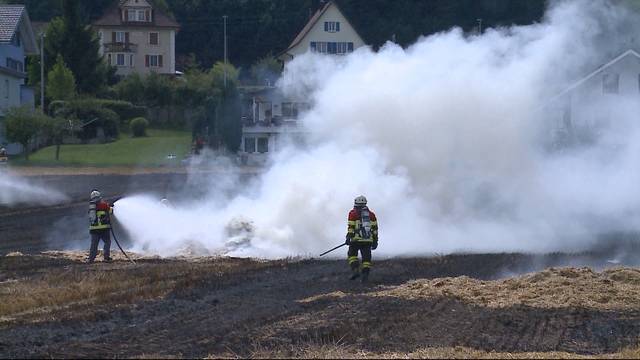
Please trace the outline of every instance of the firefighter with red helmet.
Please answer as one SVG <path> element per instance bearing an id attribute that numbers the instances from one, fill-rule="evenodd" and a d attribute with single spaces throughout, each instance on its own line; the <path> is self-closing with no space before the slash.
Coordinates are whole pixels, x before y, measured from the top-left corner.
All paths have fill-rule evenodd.
<path id="1" fill-rule="evenodd" d="M 372 250 L 376 249 L 378 245 L 378 225 L 376 216 L 367 206 L 367 199 L 363 196 L 357 196 L 354 201 L 354 208 L 349 212 L 348 219 L 348 226 L 346 238 L 346 243 L 349 247 L 348 252 L 348 260 L 352 273 L 351 280 L 354 280 L 361 276 L 362 282 L 366 282 L 370 273 L 372 256 Z M 361 270 L 358 256 L 359 251 L 362 257 L 362 268 Z"/>

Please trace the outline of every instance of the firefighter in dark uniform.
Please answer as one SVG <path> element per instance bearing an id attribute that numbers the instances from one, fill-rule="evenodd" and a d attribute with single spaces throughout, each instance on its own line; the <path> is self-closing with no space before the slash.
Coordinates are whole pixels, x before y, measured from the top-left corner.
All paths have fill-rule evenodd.
<path id="1" fill-rule="evenodd" d="M 372 250 L 376 249 L 378 245 L 378 225 L 376 216 L 367 206 L 367 199 L 363 196 L 358 196 L 354 201 L 354 208 L 349 212 L 348 219 L 348 228 L 346 238 L 346 244 L 349 245 L 348 254 L 348 260 L 352 273 L 351 280 L 356 280 L 360 275 L 362 282 L 366 282 L 370 273 L 372 256 Z M 358 252 L 360 252 L 362 259 L 362 270 L 360 270 L 360 266 L 358 258 Z"/>
<path id="2" fill-rule="evenodd" d="M 93 263 L 97 255 L 99 241 L 102 240 L 104 244 L 103 250 L 104 260 L 106 262 L 111 262 L 110 254 L 111 238 L 110 240 L 111 223 L 110 218 L 113 213 L 113 206 L 103 200 L 99 191 L 95 189 L 91 193 L 91 197 L 89 207 L 89 220 L 90 222 L 89 229 L 91 237 L 91 244 L 89 258 L 87 259 L 87 263 Z"/>

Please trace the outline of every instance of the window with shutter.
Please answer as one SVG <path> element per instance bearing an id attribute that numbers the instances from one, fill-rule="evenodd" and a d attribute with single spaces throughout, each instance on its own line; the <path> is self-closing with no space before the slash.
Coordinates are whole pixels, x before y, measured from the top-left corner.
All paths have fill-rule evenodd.
<path id="1" fill-rule="evenodd" d="M 245 152 L 249 153 L 253 153 L 256 152 L 256 138 L 252 137 L 246 137 L 244 140 L 244 148 Z"/>
<path id="2" fill-rule="evenodd" d="M 116 43 L 116 32 L 112 32 L 111 35 L 112 33 L 112 43 Z"/>
<path id="3" fill-rule="evenodd" d="M 124 42 L 127 44 L 129 44 L 130 40 L 130 34 L 129 32 L 125 32 L 125 38 Z"/>
<path id="4" fill-rule="evenodd" d="M 147 55 L 148 59 L 148 67 L 162 67 L 163 60 L 162 55 Z"/>
<path id="5" fill-rule="evenodd" d="M 150 65 L 150 57 L 149 55 L 145 55 L 145 67 L 149 67 Z"/>
<path id="6" fill-rule="evenodd" d="M 260 153 L 264 153 L 268 152 L 268 139 L 269 138 L 261 137 L 257 139 L 257 151 Z"/>

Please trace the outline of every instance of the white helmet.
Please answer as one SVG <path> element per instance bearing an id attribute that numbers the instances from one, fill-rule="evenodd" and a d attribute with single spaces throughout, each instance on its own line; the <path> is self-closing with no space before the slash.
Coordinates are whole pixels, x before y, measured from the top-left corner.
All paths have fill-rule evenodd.
<path id="1" fill-rule="evenodd" d="M 160 201 L 160 204 L 166 207 L 170 207 L 171 205 L 170 201 L 166 198 L 162 198 Z"/>
<path id="2" fill-rule="evenodd" d="M 357 206 L 361 207 L 366 206 L 367 202 L 367 200 L 365 196 L 361 195 L 361 196 L 356 197 L 354 201 L 354 205 Z"/>
<path id="3" fill-rule="evenodd" d="M 93 189 L 95 190 L 92 190 L 90 198 L 93 200 L 99 199 L 101 198 L 101 194 L 97 189 Z"/>

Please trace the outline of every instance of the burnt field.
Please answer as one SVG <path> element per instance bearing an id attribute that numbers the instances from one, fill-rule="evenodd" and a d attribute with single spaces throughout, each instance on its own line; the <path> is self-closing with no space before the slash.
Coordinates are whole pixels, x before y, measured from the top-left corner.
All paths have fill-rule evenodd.
<path id="1" fill-rule="evenodd" d="M 64 204 L 42 207 L 24 204 L 0 210 L 0 357 L 444 357 L 572 357 L 579 356 L 638 357 L 637 347 L 640 334 L 640 272 L 634 268 L 637 251 L 633 235 L 609 235 L 600 247 L 582 254 L 464 254 L 426 258 L 375 259 L 370 284 L 349 281 L 345 260 L 292 259 L 268 261 L 219 257 L 159 259 L 135 255 L 138 264 L 131 264 L 115 251 L 115 263 L 83 264 L 88 242 L 85 225 L 87 188 L 98 187 L 109 197 L 148 191 L 161 196 L 178 192 L 194 183 L 183 174 L 150 174 L 144 175 L 54 176 L 32 179 L 64 191 L 70 198 Z M 83 250 L 59 252 L 70 245 L 51 233 L 66 232 L 65 238 L 78 239 L 71 247 Z"/>
<path id="2" fill-rule="evenodd" d="M 0 259 L 0 355 L 4 357 L 303 357 L 374 357 L 512 356 L 572 357 L 583 355 L 622 357 L 639 356 L 635 347 L 640 336 L 640 271 L 624 268 L 596 272 L 587 268 L 554 268 L 520 277 L 491 280 L 512 264 L 527 262 L 527 257 L 520 255 L 464 255 L 422 259 L 383 260 L 376 262 L 371 281 L 367 286 L 348 280 L 344 261 L 291 260 L 269 262 L 227 258 L 179 259 L 138 259 L 136 266 L 122 259 L 110 264 L 84 265 L 81 261 L 84 254 L 51 253 L 37 256 L 5 256 Z"/>

